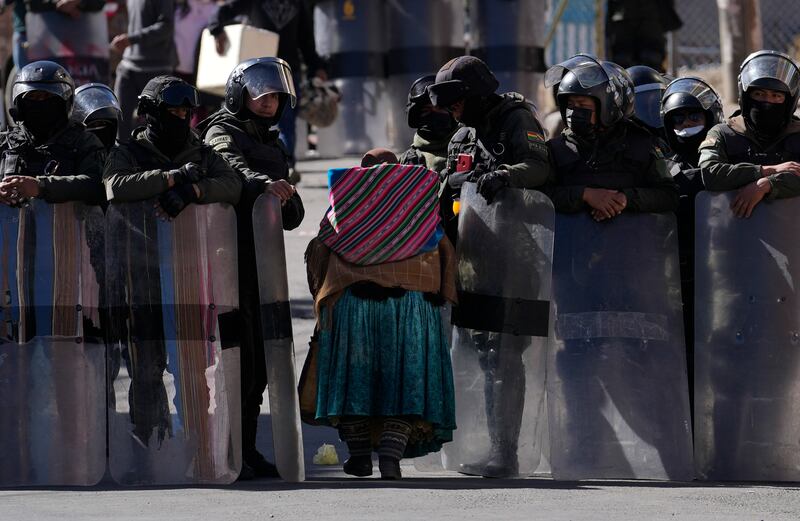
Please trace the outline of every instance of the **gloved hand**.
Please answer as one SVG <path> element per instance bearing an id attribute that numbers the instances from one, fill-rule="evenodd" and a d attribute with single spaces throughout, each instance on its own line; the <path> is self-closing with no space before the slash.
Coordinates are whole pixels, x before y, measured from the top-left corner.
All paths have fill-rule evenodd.
<path id="1" fill-rule="evenodd" d="M 202 169 L 195 163 L 190 162 L 177 169 L 170 171 L 176 186 L 186 184 L 190 184 L 195 183 L 201 179 L 202 175 Z"/>
<path id="2" fill-rule="evenodd" d="M 477 182 L 477 192 L 484 197 L 488 204 L 491 204 L 498 192 L 499 192 L 510 184 L 510 176 L 508 172 L 503 170 L 499 170 L 482 175 Z"/>
<path id="3" fill-rule="evenodd" d="M 159 197 L 159 204 L 163 210 L 169 217 L 174 218 L 189 204 L 197 202 L 198 197 L 193 184 L 181 184 L 163 193 Z"/>

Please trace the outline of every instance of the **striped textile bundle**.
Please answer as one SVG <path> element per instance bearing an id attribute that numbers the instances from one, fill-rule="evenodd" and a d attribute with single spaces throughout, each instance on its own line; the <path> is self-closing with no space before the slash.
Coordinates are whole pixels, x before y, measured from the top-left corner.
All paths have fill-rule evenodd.
<path id="1" fill-rule="evenodd" d="M 346 261 L 358 265 L 371 265 L 402 260 L 436 248 L 442 233 L 438 211 L 438 175 L 422 166 L 383 164 L 367 168 L 357 167 L 344 170 L 333 170 L 329 172 L 330 193 L 329 197 L 330 207 L 321 223 L 318 239 Z"/>

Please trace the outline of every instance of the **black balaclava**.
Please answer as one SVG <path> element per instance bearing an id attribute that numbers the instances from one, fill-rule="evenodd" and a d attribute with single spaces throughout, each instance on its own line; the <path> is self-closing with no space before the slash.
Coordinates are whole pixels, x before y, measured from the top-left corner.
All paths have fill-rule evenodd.
<path id="1" fill-rule="evenodd" d="M 190 110 L 185 119 L 180 118 L 170 113 L 164 106 L 158 108 L 158 117 L 151 114 L 146 114 L 147 136 L 160 151 L 171 157 L 174 156 L 183 149 L 189 136 L 190 130 L 191 111 Z"/>
<path id="2" fill-rule="evenodd" d="M 749 100 L 749 109 L 745 117 L 748 124 L 756 134 L 765 138 L 772 138 L 777 136 L 783 129 L 786 125 L 787 102 L 777 104 L 752 100 Z"/>
<path id="3" fill-rule="evenodd" d="M 464 99 L 464 105 L 461 117 L 459 122 L 466 126 L 475 128 L 481 126 L 485 119 L 487 111 L 497 104 L 500 98 L 496 95 L 488 96 L 470 96 Z"/>
<path id="4" fill-rule="evenodd" d="M 458 124 L 453 118 L 451 114 L 446 112 L 429 111 L 426 115 L 419 117 L 420 126 L 416 131 L 424 138 L 430 140 L 435 140 L 448 138 Z"/>
<path id="5" fill-rule="evenodd" d="M 102 124 L 86 128 L 88 132 L 90 132 L 99 138 L 107 150 L 111 149 L 115 145 L 118 126 L 117 122 L 104 120 Z"/>
<path id="6" fill-rule="evenodd" d="M 56 133 L 66 127 L 69 121 L 65 101 L 59 97 L 52 96 L 46 99 L 35 101 L 27 100 L 23 97 L 18 103 L 18 111 L 20 119 L 23 123 L 25 128 L 31 133 L 35 141 L 39 143 L 44 142 Z"/>
<path id="7" fill-rule="evenodd" d="M 697 164 L 699 156 L 699 145 L 704 141 L 709 130 L 713 125 L 713 119 L 709 111 L 705 111 L 706 119 L 706 123 L 702 125 L 676 130 L 673 123 L 669 120 L 671 115 L 666 115 L 664 129 L 665 133 L 671 134 L 668 141 L 673 151 L 693 164 Z"/>

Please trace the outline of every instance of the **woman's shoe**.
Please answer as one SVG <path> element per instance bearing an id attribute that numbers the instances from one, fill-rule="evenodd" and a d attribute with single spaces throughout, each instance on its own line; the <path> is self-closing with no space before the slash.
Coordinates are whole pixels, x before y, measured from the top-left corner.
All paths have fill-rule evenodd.
<path id="1" fill-rule="evenodd" d="M 397 480 L 402 478 L 402 475 L 399 460 L 394 458 L 380 456 L 379 459 L 379 467 L 381 475 L 381 479 L 390 480 Z"/>
<path id="2" fill-rule="evenodd" d="M 351 456 L 343 465 L 343 470 L 346 474 L 359 477 L 371 476 L 373 472 L 373 468 L 371 455 L 364 455 L 360 456 Z"/>

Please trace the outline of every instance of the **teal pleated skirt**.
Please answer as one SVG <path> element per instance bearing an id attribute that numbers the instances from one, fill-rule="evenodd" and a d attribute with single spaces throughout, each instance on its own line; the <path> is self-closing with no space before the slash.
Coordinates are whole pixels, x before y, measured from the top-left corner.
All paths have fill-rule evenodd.
<path id="1" fill-rule="evenodd" d="M 404 457 L 415 457 L 440 450 L 442 444 L 452 440 L 452 432 L 455 428 L 455 408 L 453 378 L 449 350 L 439 308 L 426 301 L 420 292 L 407 291 L 402 297 L 378 301 L 355 297 L 347 289 L 331 309 L 323 308 L 319 341 L 318 367 L 317 420 L 321 423 L 336 426 L 339 418 L 347 416 L 364 416 L 379 420 L 385 417 L 405 417 L 412 420 L 413 430 Z"/>

